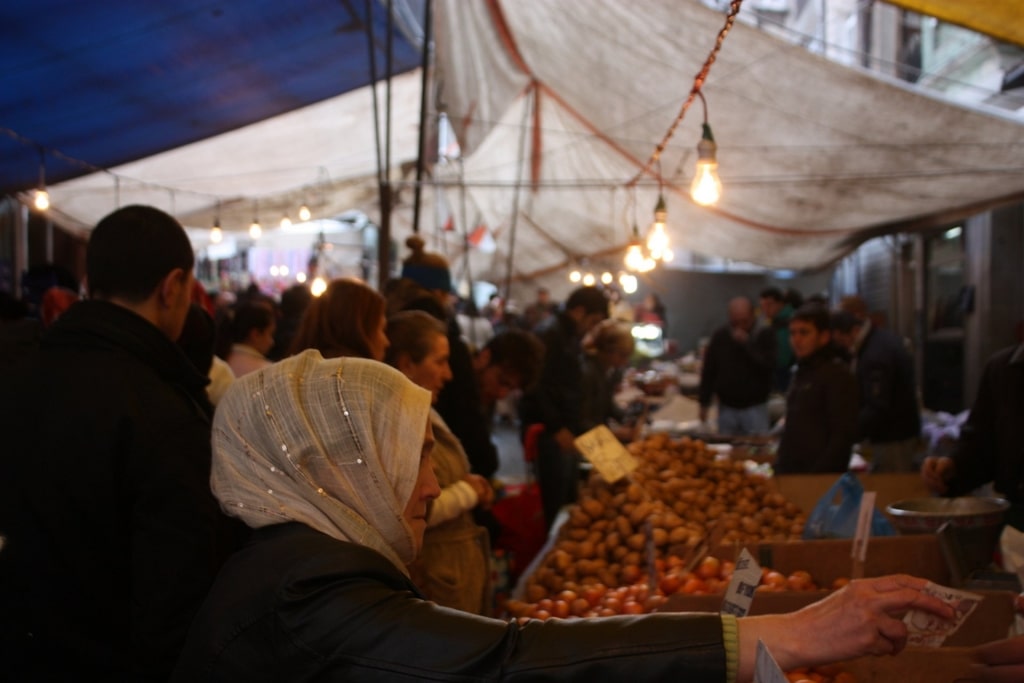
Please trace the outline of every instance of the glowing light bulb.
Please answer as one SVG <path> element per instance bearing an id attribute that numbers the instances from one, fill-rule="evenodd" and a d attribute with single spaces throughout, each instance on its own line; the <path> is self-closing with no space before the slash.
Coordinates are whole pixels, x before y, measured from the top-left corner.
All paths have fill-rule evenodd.
<path id="1" fill-rule="evenodd" d="M 691 196 L 696 203 L 704 206 L 715 205 L 719 200 L 722 193 L 722 184 L 717 173 L 717 162 L 698 161 L 694 180 L 691 186 Z"/>
<path id="2" fill-rule="evenodd" d="M 258 221 L 254 221 L 249 228 L 249 234 L 252 239 L 256 240 L 260 238 L 262 233 L 262 228 Z"/>
<path id="3" fill-rule="evenodd" d="M 608 285 L 612 283 L 614 279 L 612 273 L 605 271 L 607 272 L 603 272 L 600 279 L 603 284 Z"/>
<path id="4" fill-rule="evenodd" d="M 299 218 L 303 221 L 309 221 L 311 217 L 311 212 L 307 205 L 303 204 L 300 208 L 298 214 Z"/>
<path id="5" fill-rule="evenodd" d="M 644 260 L 644 256 L 641 248 L 639 244 L 631 244 L 628 248 L 625 257 L 624 262 L 627 268 L 636 271 L 640 269 Z"/>
<path id="6" fill-rule="evenodd" d="M 585 286 L 594 286 L 596 280 L 595 276 L 591 273 L 586 273 L 582 279 L 582 284 Z"/>
<path id="7" fill-rule="evenodd" d="M 662 254 L 662 260 L 665 262 L 669 262 L 673 261 L 674 257 L 674 252 L 670 249 L 666 248 Z"/>
<path id="8" fill-rule="evenodd" d="M 277 277 L 279 274 L 279 269 L 277 265 L 271 265 L 269 268 L 269 274 L 273 277 Z"/>
<path id="9" fill-rule="evenodd" d="M 48 193 L 46 190 L 41 188 L 36 190 L 34 198 L 34 205 L 38 210 L 43 211 L 47 210 L 50 206 L 50 201 Z"/>
<path id="10" fill-rule="evenodd" d="M 691 185 L 691 196 L 696 203 L 705 206 L 716 204 L 720 199 L 722 192 L 722 183 L 717 173 L 716 146 L 709 124 L 703 123 L 703 136 L 697 145 L 698 157 L 694 178 Z"/>
<path id="11" fill-rule="evenodd" d="M 327 283 L 323 278 L 318 276 L 312 281 L 310 288 L 311 293 L 315 296 L 319 297 L 326 291 L 327 287 Z"/>
<path id="12" fill-rule="evenodd" d="M 287 228 L 292 226 L 292 222 L 290 218 L 287 214 L 284 214 L 281 219 L 280 224 L 280 228 Z"/>
<path id="13" fill-rule="evenodd" d="M 664 253 L 669 248 L 669 239 L 664 222 L 655 222 L 652 227 L 647 239 L 647 247 L 649 252 L 654 259 L 661 259 Z"/>
<path id="14" fill-rule="evenodd" d="M 279 273 L 281 277 L 287 277 L 290 271 L 288 267 L 285 265 L 281 265 L 279 269 Z"/>
<path id="15" fill-rule="evenodd" d="M 582 275 L 579 270 L 574 270 L 569 273 L 569 278 L 570 282 L 574 283 L 578 283 L 582 280 Z"/>
<path id="16" fill-rule="evenodd" d="M 220 243 L 223 239 L 223 235 L 222 230 L 219 226 L 215 225 L 211 230 L 209 236 L 210 242 L 216 244 Z"/>
<path id="17" fill-rule="evenodd" d="M 301 272 L 296 273 L 296 281 L 301 284 L 306 282 L 307 278 L 307 276 L 305 272 Z"/>
<path id="18" fill-rule="evenodd" d="M 638 282 L 636 277 L 632 275 L 627 275 L 622 283 L 623 291 L 628 294 L 631 294 L 636 292 L 638 288 Z"/>

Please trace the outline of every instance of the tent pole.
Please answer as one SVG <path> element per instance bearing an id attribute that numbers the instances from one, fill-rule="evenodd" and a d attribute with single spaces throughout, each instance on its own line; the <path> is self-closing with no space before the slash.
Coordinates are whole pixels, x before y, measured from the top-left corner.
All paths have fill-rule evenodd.
<path id="1" fill-rule="evenodd" d="M 419 139 L 413 211 L 413 222 L 412 229 L 414 234 L 418 234 L 420 230 L 421 199 L 422 189 L 421 183 L 423 178 L 425 164 L 427 120 L 427 100 L 429 80 L 430 55 L 432 36 L 432 10 L 433 0 L 426 0 L 424 22 L 424 33 L 422 53 L 422 66 Z"/>
<path id="2" fill-rule="evenodd" d="M 507 258 L 507 268 L 504 295 L 506 303 L 510 297 L 513 270 L 515 241 L 521 184 L 522 173 L 526 154 L 527 128 L 530 112 L 530 103 L 524 103 L 523 116 L 521 127 L 521 140 L 517 173 L 517 181 L 514 189 L 510 231 L 509 248 Z M 538 95 L 535 81 L 529 93 L 532 97 L 534 106 L 538 106 L 537 99 Z"/>

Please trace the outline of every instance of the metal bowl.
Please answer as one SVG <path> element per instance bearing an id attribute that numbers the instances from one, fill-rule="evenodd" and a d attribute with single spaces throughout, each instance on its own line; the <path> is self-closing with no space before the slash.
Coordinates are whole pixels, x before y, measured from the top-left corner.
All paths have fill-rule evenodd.
<path id="1" fill-rule="evenodd" d="M 902 500 L 889 504 L 886 509 L 894 526 L 902 533 L 908 534 L 919 533 L 935 533 L 944 523 L 949 522 L 954 526 L 960 528 L 999 528 L 1002 524 L 1005 513 L 1010 506 L 1009 502 L 1001 498 L 969 497 L 945 498 L 932 497 Z"/>

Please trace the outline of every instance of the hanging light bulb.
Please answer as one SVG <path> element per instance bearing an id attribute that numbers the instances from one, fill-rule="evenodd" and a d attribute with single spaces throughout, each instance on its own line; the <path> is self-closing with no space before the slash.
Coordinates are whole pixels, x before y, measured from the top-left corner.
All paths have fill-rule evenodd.
<path id="1" fill-rule="evenodd" d="M 307 278 L 307 276 L 305 272 L 296 272 L 296 281 L 301 284 L 306 282 Z"/>
<path id="2" fill-rule="evenodd" d="M 717 147 L 709 124 L 705 121 L 703 125 L 703 135 L 697 146 L 698 156 L 694 178 L 691 185 L 691 196 L 695 202 L 703 206 L 716 205 L 722 195 L 722 184 L 717 172 L 716 151 Z"/>
<path id="3" fill-rule="evenodd" d="M 311 282 L 310 290 L 313 296 L 319 297 L 326 291 L 327 287 L 326 281 L 322 277 L 318 276 Z"/>
<path id="4" fill-rule="evenodd" d="M 600 280 L 605 285 L 609 285 L 613 282 L 614 278 L 611 272 L 606 271 L 602 273 Z"/>
<path id="5" fill-rule="evenodd" d="M 667 214 L 666 204 L 663 196 L 659 190 L 659 196 L 654 213 L 654 221 L 648 233 L 646 242 L 647 250 L 653 260 L 661 260 L 662 256 L 669 246 L 669 240 L 666 228 Z"/>
<path id="6" fill-rule="evenodd" d="M 298 214 L 299 218 L 304 222 L 309 221 L 311 217 L 311 211 L 305 203 L 299 208 Z"/>
<path id="7" fill-rule="evenodd" d="M 569 273 L 568 277 L 570 281 L 575 284 L 580 282 L 582 278 L 582 274 L 578 269 L 574 269 Z"/>
<path id="8" fill-rule="evenodd" d="M 582 285 L 589 287 L 594 286 L 596 282 L 596 278 L 593 274 L 588 272 L 583 276 L 582 281 Z"/>
<path id="9" fill-rule="evenodd" d="M 638 282 L 636 276 L 628 274 L 626 274 L 619 283 L 622 285 L 623 291 L 627 294 L 631 294 L 636 292 L 638 287 Z"/>
<path id="10" fill-rule="evenodd" d="M 220 202 L 218 200 L 214 217 L 213 225 L 210 232 L 209 238 L 212 243 L 217 244 L 221 242 L 223 238 L 223 234 L 221 229 L 219 216 L 220 206 Z"/>
<path id="11" fill-rule="evenodd" d="M 254 201 L 254 218 L 249 228 L 249 235 L 253 240 L 257 240 L 261 237 L 262 231 L 258 216 L 258 201 Z"/>
<path id="12" fill-rule="evenodd" d="M 628 248 L 624 259 L 624 263 L 627 268 L 634 271 L 638 271 L 642 266 L 644 259 L 644 255 L 640 244 L 636 243 L 632 243 Z"/>
<path id="13" fill-rule="evenodd" d="M 50 199 L 46 189 L 45 178 L 45 150 L 41 145 L 38 149 L 40 157 L 40 170 L 39 183 L 34 195 L 33 203 L 36 209 L 40 211 L 46 211 L 50 206 Z"/>
<path id="14" fill-rule="evenodd" d="M 292 226 L 292 222 L 290 218 L 286 212 L 282 217 L 280 221 L 280 228 L 287 228 Z"/>

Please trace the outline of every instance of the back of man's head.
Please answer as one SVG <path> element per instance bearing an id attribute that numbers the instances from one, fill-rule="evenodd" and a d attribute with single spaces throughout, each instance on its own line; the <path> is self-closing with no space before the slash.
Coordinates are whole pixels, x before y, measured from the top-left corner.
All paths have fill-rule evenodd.
<path id="1" fill-rule="evenodd" d="M 177 267 L 189 273 L 194 266 L 194 256 L 190 242 L 183 228 L 173 217 L 153 207 L 138 205 L 132 205 L 117 210 L 102 219 L 92 232 L 87 246 L 86 261 L 87 284 L 90 297 L 100 299 L 120 298 L 130 302 L 141 302 L 149 297 L 164 277 Z"/>
<path id="2" fill-rule="evenodd" d="M 516 376 L 519 380 L 521 389 L 529 389 L 537 382 L 544 359 L 544 346 L 536 336 L 523 330 L 511 329 L 500 333 L 491 338 L 484 347 L 489 355 L 489 365 L 498 366 Z"/>
<path id="3" fill-rule="evenodd" d="M 585 315 L 603 313 L 606 318 L 608 314 L 609 302 L 607 297 L 602 290 L 592 286 L 583 286 L 576 289 L 570 294 L 565 303 L 564 307 L 566 311 L 570 311 L 575 308 L 582 308 Z"/>
<path id="4" fill-rule="evenodd" d="M 811 304 L 805 304 L 795 311 L 791 319 L 791 323 L 794 321 L 803 321 L 813 326 L 820 332 L 831 332 L 833 317 L 831 313 L 827 308 L 817 304 Z"/>

